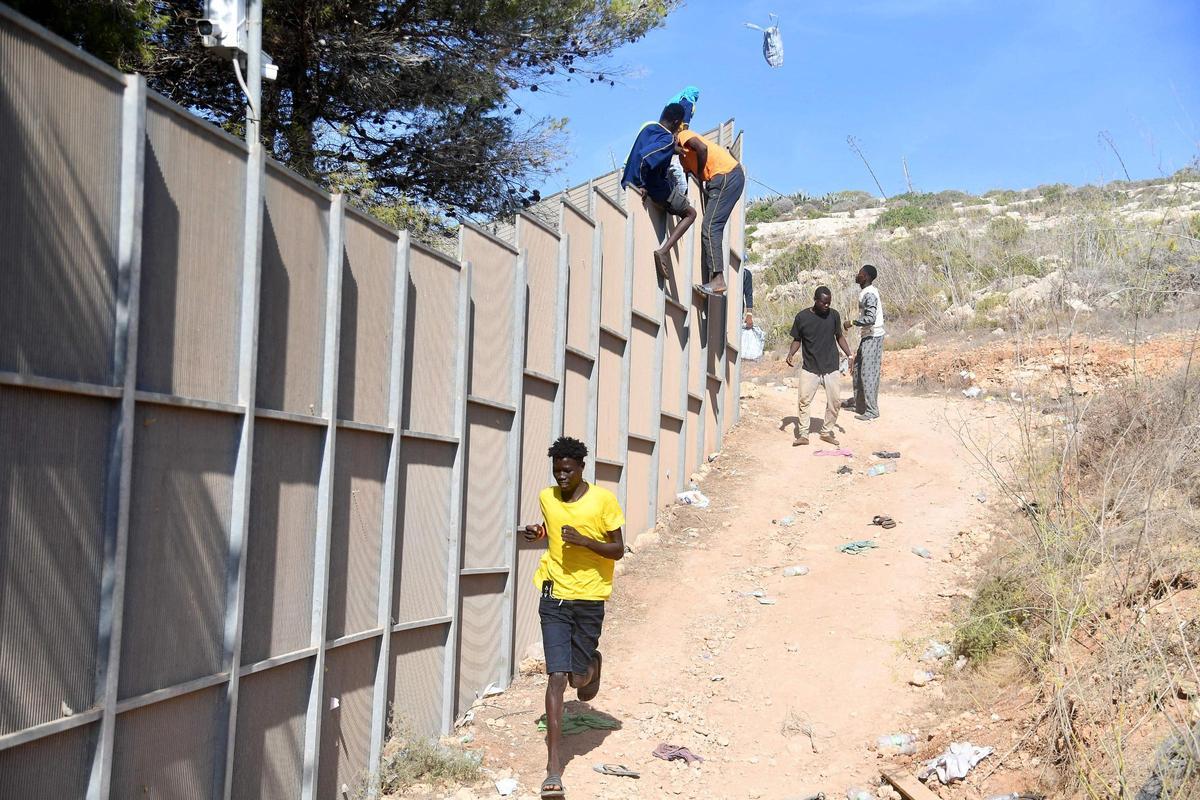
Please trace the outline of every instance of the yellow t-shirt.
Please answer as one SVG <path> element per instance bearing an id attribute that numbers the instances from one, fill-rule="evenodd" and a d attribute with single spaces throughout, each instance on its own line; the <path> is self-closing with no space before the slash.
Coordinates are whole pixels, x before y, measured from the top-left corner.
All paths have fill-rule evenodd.
<path id="1" fill-rule="evenodd" d="M 617 498 L 611 491 L 591 484 L 585 494 L 575 502 L 563 502 L 560 489 L 554 486 L 542 489 L 539 500 L 547 531 L 548 548 L 534 577 L 534 585 L 540 591 L 545 580 L 553 581 L 552 596 L 557 599 L 578 600 L 605 600 L 611 595 L 614 562 L 582 546 L 562 545 L 562 527 L 569 524 L 584 536 L 599 541 L 607 541 L 606 533 L 624 527 L 625 519 Z"/>
<path id="2" fill-rule="evenodd" d="M 688 146 L 688 142 L 694 139 L 698 139 L 707 145 L 708 153 L 703 177 L 703 181 L 710 181 L 714 176 L 727 174 L 738 166 L 738 162 L 726 148 L 690 130 L 681 130 L 677 133 L 676 138 L 683 151 L 680 157 L 680 161 L 685 171 L 694 176 L 697 174 L 698 158 L 696 151 Z"/>

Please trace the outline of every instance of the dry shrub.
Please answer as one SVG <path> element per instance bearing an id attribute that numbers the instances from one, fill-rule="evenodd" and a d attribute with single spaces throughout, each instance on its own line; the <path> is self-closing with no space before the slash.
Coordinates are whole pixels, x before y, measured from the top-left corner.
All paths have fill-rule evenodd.
<path id="1" fill-rule="evenodd" d="M 1064 410 L 1061 426 L 1040 424 L 1044 416 L 1027 410 L 1022 418 L 1019 457 L 1002 471 L 996 463 L 987 465 L 1018 508 L 1008 538 L 957 629 L 957 650 L 979 661 L 997 650 L 1020 657 L 1045 706 L 1039 720 L 1043 754 L 1082 796 L 1092 798 L 1200 798 L 1200 606 L 1200 369 L 1189 362 L 1183 373 L 1170 379 L 1132 382 Z"/>
<path id="2" fill-rule="evenodd" d="M 435 737 L 423 736 L 415 732 L 407 721 L 393 716 L 391 727 L 391 737 L 384 747 L 379 772 L 380 789 L 383 794 L 395 793 L 419 783 L 436 786 L 472 784 L 479 780 L 481 771 L 480 754 L 444 744 Z"/>

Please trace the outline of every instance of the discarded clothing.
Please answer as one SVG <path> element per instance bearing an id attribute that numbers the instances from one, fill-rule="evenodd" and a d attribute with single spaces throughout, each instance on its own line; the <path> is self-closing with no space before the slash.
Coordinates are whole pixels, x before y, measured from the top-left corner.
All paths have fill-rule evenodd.
<path id="1" fill-rule="evenodd" d="M 840 448 L 832 450 L 826 449 L 819 450 L 814 452 L 814 456 L 837 456 L 850 458 L 854 456 L 851 450 L 844 448 Z"/>
<path id="2" fill-rule="evenodd" d="M 877 547 L 877 543 L 872 540 L 860 540 L 847 543 L 838 548 L 840 552 L 848 554 L 856 554 Z"/>
<path id="3" fill-rule="evenodd" d="M 620 723 L 616 720 L 606 716 L 588 712 L 564 713 L 562 721 L 561 730 L 564 735 L 571 735 L 590 730 L 615 730 L 620 729 Z M 544 713 L 537 721 L 537 729 L 543 733 L 547 730 L 546 717 Z"/>
<path id="4" fill-rule="evenodd" d="M 936 774 L 941 784 L 947 784 L 964 778 L 970 770 L 982 760 L 994 752 L 994 748 L 974 745 L 968 742 L 954 742 L 938 757 L 929 761 L 917 775 L 920 780 L 926 780 Z"/>
<path id="5" fill-rule="evenodd" d="M 709 504 L 709 499 L 702 493 L 698 490 L 690 490 L 677 494 L 677 503 L 684 505 L 688 505 L 700 508 L 706 508 Z"/>
<path id="6" fill-rule="evenodd" d="M 665 743 L 660 743 L 652 753 L 653 756 L 667 761 L 682 760 L 689 764 L 697 761 L 702 762 L 705 760 L 702 756 L 692 753 L 687 747 L 673 745 Z"/>
<path id="7" fill-rule="evenodd" d="M 897 459 L 901 457 L 901 453 L 898 451 L 877 451 L 872 454 L 882 459 Z"/>
<path id="8" fill-rule="evenodd" d="M 777 16 L 773 12 L 769 16 L 772 23 L 766 29 L 751 23 L 745 23 L 746 27 L 763 32 L 763 55 L 769 66 L 774 67 L 780 67 L 783 63 L 784 53 L 782 39 L 777 23 Z"/>

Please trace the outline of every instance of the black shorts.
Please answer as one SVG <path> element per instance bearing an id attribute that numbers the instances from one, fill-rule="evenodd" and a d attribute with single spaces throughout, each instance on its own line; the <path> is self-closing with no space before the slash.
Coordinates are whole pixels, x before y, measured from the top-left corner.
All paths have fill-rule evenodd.
<path id="1" fill-rule="evenodd" d="M 594 658 L 603 623 L 605 602 L 596 600 L 563 600 L 541 597 L 539 607 L 543 643 L 548 674 L 572 672 L 585 675 Z"/>

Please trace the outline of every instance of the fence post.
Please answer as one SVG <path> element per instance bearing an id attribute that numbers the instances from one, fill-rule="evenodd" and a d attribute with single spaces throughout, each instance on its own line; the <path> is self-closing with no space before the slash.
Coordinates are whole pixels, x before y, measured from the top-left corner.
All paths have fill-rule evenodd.
<path id="1" fill-rule="evenodd" d="M 627 211 L 625 229 L 625 258 L 624 271 L 625 275 L 622 320 L 625 343 L 622 358 L 620 382 L 619 419 L 619 438 L 620 460 L 623 465 L 619 487 L 619 499 L 622 509 L 627 509 L 628 493 L 630 393 L 631 354 L 633 345 L 632 332 L 634 261 L 634 220 L 632 208 L 625 206 Z M 623 206 L 628 189 L 620 193 Z M 627 531 L 631 542 L 635 532 Z"/>
<path id="2" fill-rule="evenodd" d="M 470 261 L 460 261 L 459 307 L 455 341 L 463 344 L 457 349 L 454 419 L 457 447 L 454 464 L 452 469 L 448 564 L 447 607 L 452 618 L 447 635 L 443 680 L 443 730 L 447 732 L 453 728 L 457 691 L 457 642 L 461 617 L 459 605 L 463 503 L 465 490 L 466 428 L 466 402 L 470 364 L 467 354 L 470 333 L 471 265 Z"/>
<path id="3" fill-rule="evenodd" d="M 603 257 L 602 244 L 603 228 L 593 217 L 592 272 L 589 343 L 590 351 L 594 358 L 588 385 L 588 405 L 587 428 L 588 445 L 592 455 L 587 464 L 590 482 L 595 483 L 596 457 L 599 413 L 598 404 L 600 362 L 600 325 Z M 588 209 L 594 209 L 594 199 L 589 181 Z"/>
<path id="4" fill-rule="evenodd" d="M 505 587 L 504 601 L 507 609 L 502 637 L 502 653 L 506 661 L 503 673 L 506 689 L 516 672 L 515 636 L 517 605 L 516 582 L 518 578 L 518 539 L 516 533 L 520 515 L 521 482 L 520 478 L 523 431 L 524 360 L 526 327 L 525 296 L 528 266 L 526 253 L 522 251 L 516 258 L 512 300 L 514 312 L 514 321 L 512 335 L 512 365 L 510 373 L 511 398 L 515 407 L 507 454 L 513 484 L 506 498 L 507 507 L 505 517 L 508 522 L 508 577 Z"/>
<path id="5" fill-rule="evenodd" d="M 306 722 L 304 772 L 302 791 L 302 800 L 316 800 L 322 725 L 324 679 L 327 644 L 326 630 L 333 504 L 334 500 L 337 417 L 337 391 L 340 342 L 340 319 L 344 217 L 344 194 L 333 195 L 329 210 L 329 234 L 327 264 L 327 285 L 321 411 L 325 418 L 325 441 L 318 490 L 311 645 L 317 647 Z"/>
<path id="6" fill-rule="evenodd" d="M 555 399 L 552 433 L 555 439 L 562 435 L 565 415 L 566 355 L 566 315 L 569 298 L 569 237 L 562 228 L 560 215 L 558 255 L 558 278 L 556 303 L 555 338 L 556 376 L 558 380 L 558 388 Z"/>
<path id="7" fill-rule="evenodd" d="M 137 342 L 141 257 L 146 115 L 146 83 L 141 75 L 127 75 L 123 92 L 119 184 L 119 221 L 116 257 L 118 274 L 112 376 L 121 382 L 122 391 L 107 454 L 104 519 L 104 553 L 98 631 L 96 701 L 103 710 L 89 778 L 87 800 L 105 800 L 109 797 L 115 728 L 115 709 L 118 693 L 126 560 L 128 542 L 138 347 Z"/>
<path id="8" fill-rule="evenodd" d="M 405 339 L 408 315 L 407 292 L 410 259 L 409 232 L 400 230 L 396 246 L 394 277 L 393 317 L 387 422 L 392 434 L 383 499 L 383 512 L 377 624 L 383 631 L 374 685 L 368 767 L 369 775 L 368 798 L 376 798 L 379 791 L 379 767 L 388 721 L 388 698 L 387 694 L 393 622 L 391 612 L 395 583 L 395 554 L 401 532 L 397 527 L 400 460 L 402 445 L 401 418 L 405 388 Z"/>
<path id="9" fill-rule="evenodd" d="M 238 454 L 235 465 L 229 557 L 227 565 L 227 581 L 224 656 L 230 679 L 226 689 L 226 750 L 223 762 L 216 766 L 221 776 L 219 796 L 227 800 L 231 797 L 236 740 L 236 721 L 240 676 L 246 568 L 246 545 L 249 526 L 256 397 L 263 202 L 262 192 L 265 164 L 263 146 L 256 141 L 250 144 L 246 167 L 241 304 L 239 317 L 238 400 L 243 409 Z"/>

